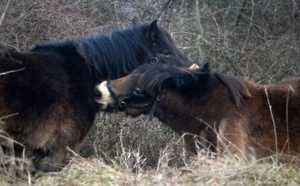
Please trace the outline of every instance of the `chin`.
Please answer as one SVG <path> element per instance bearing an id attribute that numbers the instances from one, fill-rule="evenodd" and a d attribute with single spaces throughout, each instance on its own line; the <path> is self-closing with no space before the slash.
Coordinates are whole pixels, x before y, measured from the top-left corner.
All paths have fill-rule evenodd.
<path id="1" fill-rule="evenodd" d="M 141 108 L 140 110 L 127 108 L 124 110 L 124 113 L 127 115 L 129 115 L 133 117 L 137 117 L 143 114 L 144 112 Z"/>

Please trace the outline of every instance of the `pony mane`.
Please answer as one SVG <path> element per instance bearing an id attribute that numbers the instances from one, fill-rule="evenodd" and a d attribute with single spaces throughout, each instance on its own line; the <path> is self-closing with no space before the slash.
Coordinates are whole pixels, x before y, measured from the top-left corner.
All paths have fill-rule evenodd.
<path id="1" fill-rule="evenodd" d="M 248 90 L 246 84 L 242 81 L 232 76 L 229 76 L 218 73 L 211 73 L 206 65 L 200 69 L 192 70 L 185 68 L 169 65 L 162 64 L 154 65 L 145 64 L 139 68 L 132 73 L 138 75 L 139 79 L 138 80 L 137 85 L 143 87 L 144 90 L 158 93 L 157 92 L 161 89 L 167 89 L 171 90 L 184 91 L 190 94 L 195 91 L 193 89 L 199 89 L 203 91 L 209 91 L 212 87 L 213 79 L 214 77 L 222 83 L 228 90 L 230 95 L 237 106 L 240 107 L 242 101 L 244 97 L 250 97 L 251 95 Z"/>
<path id="2" fill-rule="evenodd" d="M 161 89 L 163 89 L 182 90 L 189 87 L 191 82 L 195 82 L 193 81 L 196 80 L 196 76 L 190 71 L 186 68 L 181 68 L 173 65 L 159 64 L 155 65 L 145 64 L 134 71 L 133 74 L 135 74 L 139 76 L 139 78 L 137 83 L 138 87 L 140 84 L 145 90 L 153 92 L 157 92 Z"/>
<path id="3" fill-rule="evenodd" d="M 241 107 L 241 103 L 244 97 L 251 97 L 251 95 L 245 83 L 238 79 L 232 76 L 229 76 L 218 73 L 214 73 L 214 75 L 228 90 L 233 100 L 237 107 Z"/>
<path id="4" fill-rule="evenodd" d="M 106 77 L 110 79 L 115 79 L 123 76 L 130 73 L 134 69 L 144 63 L 145 59 L 141 57 L 135 57 L 140 53 L 147 53 L 148 57 L 151 58 L 150 53 L 145 45 L 145 37 L 147 33 L 150 22 L 146 22 L 124 30 L 117 30 L 110 33 L 110 34 L 94 36 L 89 38 L 82 39 L 74 42 L 76 46 L 78 51 L 89 64 L 95 68 L 101 77 Z M 162 44 L 166 44 L 168 48 L 173 48 L 175 42 L 174 40 L 167 31 L 158 25 L 159 33 L 157 40 Z"/>
<path id="5" fill-rule="evenodd" d="M 59 53 L 63 55 L 70 56 L 68 55 L 75 47 L 75 50 L 85 61 L 92 77 L 97 80 L 100 81 L 104 79 L 115 79 L 130 73 L 131 71 L 145 62 L 145 53 L 149 58 L 149 62 L 152 57 L 150 52 L 146 37 L 150 26 L 151 22 L 146 22 L 123 30 L 117 30 L 105 35 L 96 35 L 76 40 L 69 40 L 38 45 L 29 51 L 32 52 L 38 52 Z M 157 26 L 158 30 L 156 38 L 160 44 L 167 45 L 167 47 L 173 49 L 175 41 L 165 29 L 158 25 Z"/>
<path id="6" fill-rule="evenodd" d="M 141 29 L 134 29 L 121 30 L 115 31 L 109 34 L 105 35 L 99 35 L 75 41 L 74 44 L 76 45 L 78 52 L 85 60 L 89 65 L 93 66 L 102 77 L 117 78 L 124 74 L 127 74 L 133 69 L 141 63 L 136 57 L 136 53 L 133 51 L 138 51 L 140 46 L 143 45 L 141 38 L 143 33 L 142 34 Z M 113 64 L 117 62 L 119 64 Z"/>

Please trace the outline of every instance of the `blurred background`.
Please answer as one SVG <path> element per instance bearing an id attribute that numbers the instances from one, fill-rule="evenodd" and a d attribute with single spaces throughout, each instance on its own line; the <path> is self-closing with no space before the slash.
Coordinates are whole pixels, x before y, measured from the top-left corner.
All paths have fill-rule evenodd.
<path id="1" fill-rule="evenodd" d="M 46 0 L 0 0 L 0 45 L 13 48 L 19 51 L 26 51 L 36 44 L 67 39 L 74 39 L 95 34 L 105 34 L 117 29 L 122 29 L 131 25 L 132 18 L 136 16 L 145 21 L 158 19 L 158 23 L 167 29 L 176 40 L 179 47 L 194 61 L 208 61 L 213 71 L 234 75 L 245 79 L 265 84 L 277 82 L 292 77 L 299 76 L 300 72 L 299 60 L 300 56 L 300 0 L 294 0 L 189 0 Z M 148 122 L 148 117 L 131 118 L 121 114 L 112 114 L 98 113 L 96 123 L 79 154 L 84 157 L 96 157 L 110 163 L 127 161 L 126 166 L 137 167 L 153 167 L 166 159 L 167 164 L 177 166 L 186 162 L 186 153 L 183 148 L 181 137 L 175 134 L 158 121 Z"/>

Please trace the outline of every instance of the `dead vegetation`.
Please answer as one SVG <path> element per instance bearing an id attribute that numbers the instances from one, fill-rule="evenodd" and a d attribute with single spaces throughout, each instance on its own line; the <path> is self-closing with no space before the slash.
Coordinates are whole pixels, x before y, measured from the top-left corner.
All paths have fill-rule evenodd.
<path id="1" fill-rule="evenodd" d="M 14 0 L 0 1 L 0 44 L 21 51 L 25 51 L 37 43 L 77 38 L 97 33 L 106 33 L 115 29 L 127 27 L 135 14 L 143 20 L 159 19 L 159 22 L 173 34 L 182 50 L 189 55 L 195 61 L 208 61 L 215 70 L 263 83 L 276 82 L 289 77 L 300 76 L 300 67 L 298 63 L 300 56 L 299 36 L 300 22 L 300 2 L 289 0 L 268 1 L 208 0 L 163 0 L 127 1 L 86 0 L 42 1 L 28 0 L 24 1 Z M 192 185 L 298 185 L 300 181 L 299 168 L 293 165 L 286 165 L 278 164 L 272 160 L 260 163 L 255 162 L 243 163 L 227 158 L 218 160 L 212 159 L 204 152 L 194 159 L 189 159 L 183 147 L 182 139 L 158 121 L 148 122 L 146 117 L 133 119 L 120 114 L 109 114 L 99 113 L 95 125 L 77 157 L 65 168 L 61 172 L 35 175 L 30 174 L 30 163 L 24 158 L 17 158 L 5 155 L 0 150 L 0 185 L 22 185 L 26 184 L 45 185 Z"/>

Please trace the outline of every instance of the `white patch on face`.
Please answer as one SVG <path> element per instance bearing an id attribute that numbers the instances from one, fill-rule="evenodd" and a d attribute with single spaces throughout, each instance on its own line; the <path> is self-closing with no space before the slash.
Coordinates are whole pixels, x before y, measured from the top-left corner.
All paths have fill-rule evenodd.
<path id="1" fill-rule="evenodd" d="M 103 82 L 96 87 L 101 94 L 101 99 L 96 99 L 95 101 L 100 104 L 102 109 L 106 109 L 108 105 L 113 103 L 114 100 L 112 98 L 109 91 L 108 90 L 107 85 L 107 81 L 105 81 Z"/>

